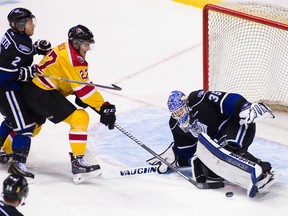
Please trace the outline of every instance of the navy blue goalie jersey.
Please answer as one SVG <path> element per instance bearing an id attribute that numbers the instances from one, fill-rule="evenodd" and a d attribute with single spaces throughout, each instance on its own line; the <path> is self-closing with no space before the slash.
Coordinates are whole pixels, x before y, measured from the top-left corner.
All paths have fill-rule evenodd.
<path id="1" fill-rule="evenodd" d="M 230 93 L 218 91 L 207 91 L 199 90 L 190 93 L 188 97 L 188 105 L 191 111 L 190 112 L 191 122 L 194 126 L 197 120 L 197 126 L 202 126 L 201 131 L 206 133 L 212 138 L 217 138 L 217 134 L 229 119 L 234 118 L 240 120 L 239 114 L 243 105 L 247 103 L 247 101 L 244 97 L 239 94 L 235 93 Z"/>
<path id="2" fill-rule="evenodd" d="M 194 144 L 198 141 L 198 136 L 201 132 L 205 132 L 207 134 L 213 139 L 219 139 L 219 136 L 222 129 L 233 119 L 238 123 L 240 119 L 239 114 L 241 111 L 242 106 L 248 102 L 244 97 L 239 94 L 233 93 L 229 93 L 217 91 L 210 91 L 198 90 L 190 93 L 188 97 L 188 103 L 190 119 L 190 130 L 185 132 L 179 127 L 179 123 L 171 116 L 169 123 L 174 139 L 176 145 L 182 147 L 186 146 L 190 146 Z"/>

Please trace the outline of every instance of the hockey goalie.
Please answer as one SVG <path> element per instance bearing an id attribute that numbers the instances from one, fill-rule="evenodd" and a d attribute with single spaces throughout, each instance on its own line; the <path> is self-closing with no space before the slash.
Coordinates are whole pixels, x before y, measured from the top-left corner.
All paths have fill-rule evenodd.
<path id="1" fill-rule="evenodd" d="M 188 97 L 181 91 L 172 91 L 168 99 L 168 108 L 171 113 L 169 124 L 174 140 L 170 145 L 160 156 L 172 165 L 180 167 L 187 166 L 192 166 L 192 177 L 196 182 L 201 183 L 208 181 L 220 181 L 224 179 L 236 184 L 246 189 L 248 197 L 254 197 L 258 192 L 261 193 L 275 182 L 275 172 L 269 162 L 263 161 L 251 154 L 248 150 L 249 146 L 253 143 L 256 129 L 256 122 L 268 117 L 274 118 L 272 111 L 269 107 L 262 103 L 252 103 L 248 101 L 240 94 L 217 91 L 210 91 L 198 90 L 190 93 Z M 169 167 L 154 157 L 146 161 L 152 165 L 158 165 L 158 173 L 166 173 Z"/>

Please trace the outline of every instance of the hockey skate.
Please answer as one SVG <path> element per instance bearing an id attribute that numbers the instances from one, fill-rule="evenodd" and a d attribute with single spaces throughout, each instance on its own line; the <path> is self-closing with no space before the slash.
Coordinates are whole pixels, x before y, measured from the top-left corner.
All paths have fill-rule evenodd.
<path id="1" fill-rule="evenodd" d="M 258 188 L 258 192 L 261 193 L 265 192 L 265 191 L 277 181 L 280 176 L 276 171 L 272 169 L 272 170 L 265 175 L 265 177 L 256 184 Z"/>
<path id="2" fill-rule="evenodd" d="M 10 166 L 8 170 L 8 173 L 14 174 L 29 178 L 34 179 L 34 174 L 32 174 L 32 173 L 27 170 L 29 169 L 27 169 L 25 164 L 20 162 L 14 161 L 12 161 Z"/>
<path id="3" fill-rule="evenodd" d="M 78 156 L 72 156 L 74 155 L 70 152 L 69 154 L 71 159 L 72 170 L 73 178 L 73 182 L 76 184 L 86 181 L 90 179 L 98 177 L 100 174 L 101 176 L 100 166 L 98 165 L 91 165 L 84 159 L 84 155 Z"/>
<path id="4" fill-rule="evenodd" d="M 1 150 L 0 151 L 0 163 L 5 164 L 8 162 L 11 157 L 12 159 L 13 154 L 8 154 L 5 152 Z"/>
<path id="5" fill-rule="evenodd" d="M 258 193 L 263 193 L 275 183 L 280 176 L 275 170 L 271 169 L 272 170 L 268 172 L 263 174 L 263 176 L 256 184 L 251 186 L 250 190 L 247 191 L 250 198 L 252 198 Z"/>

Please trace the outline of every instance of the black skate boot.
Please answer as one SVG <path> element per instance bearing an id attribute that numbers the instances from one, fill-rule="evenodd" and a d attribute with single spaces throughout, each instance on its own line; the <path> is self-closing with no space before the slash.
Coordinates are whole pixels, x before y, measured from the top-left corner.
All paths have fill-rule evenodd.
<path id="1" fill-rule="evenodd" d="M 11 157 L 12 159 L 13 154 L 8 154 L 5 152 L 1 150 L 0 151 L 0 163 L 5 164 L 8 162 Z"/>
<path id="2" fill-rule="evenodd" d="M 19 175 L 25 177 L 34 179 L 35 176 L 31 172 L 30 173 L 26 167 L 25 163 L 23 163 L 16 161 L 12 161 L 10 166 L 8 170 L 8 173 Z"/>
<path id="3" fill-rule="evenodd" d="M 70 152 L 69 154 L 71 159 L 72 170 L 73 178 L 73 182 L 77 184 L 92 178 L 97 177 L 100 175 L 101 175 L 100 166 L 98 165 L 91 165 L 84 159 L 84 155 L 72 156 L 74 155 Z"/>

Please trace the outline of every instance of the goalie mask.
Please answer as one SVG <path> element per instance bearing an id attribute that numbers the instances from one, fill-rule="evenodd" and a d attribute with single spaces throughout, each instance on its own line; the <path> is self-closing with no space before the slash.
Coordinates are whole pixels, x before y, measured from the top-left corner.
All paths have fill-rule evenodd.
<path id="1" fill-rule="evenodd" d="M 186 95 L 180 91 L 172 91 L 169 96 L 167 104 L 168 106 L 168 108 L 171 113 L 172 117 L 178 121 L 181 127 L 187 127 L 189 124 L 189 112 L 186 101 Z"/>

